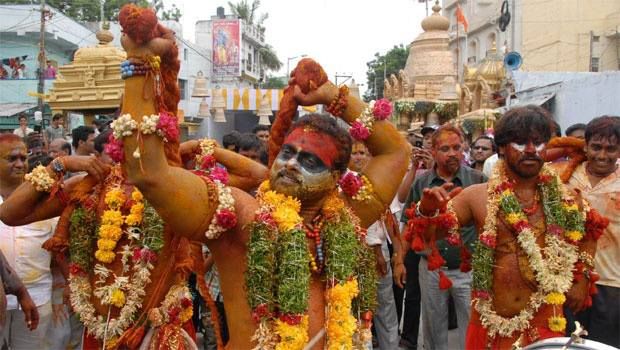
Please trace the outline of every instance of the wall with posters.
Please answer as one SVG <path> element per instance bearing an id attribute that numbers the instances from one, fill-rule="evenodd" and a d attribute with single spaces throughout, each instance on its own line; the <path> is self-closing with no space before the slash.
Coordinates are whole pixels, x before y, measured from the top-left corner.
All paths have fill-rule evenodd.
<path id="1" fill-rule="evenodd" d="M 223 19 L 212 21 L 213 73 L 214 76 L 241 76 L 241 61 L 240 57 L 241 53 L 241 29 L 239 20 Z"/>

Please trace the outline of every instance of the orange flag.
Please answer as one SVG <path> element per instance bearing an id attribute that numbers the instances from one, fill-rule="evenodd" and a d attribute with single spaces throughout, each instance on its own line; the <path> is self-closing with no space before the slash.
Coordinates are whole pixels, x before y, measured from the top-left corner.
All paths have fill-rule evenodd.
<path id="1" fill-rule="evenodd" d="M 467 32 L 468 28 L 468 22 L 460 6 L 460 5 L 457 4 L 456 15 L 457 24 L 460 23 L 462 24 L 465 32 Z"/>

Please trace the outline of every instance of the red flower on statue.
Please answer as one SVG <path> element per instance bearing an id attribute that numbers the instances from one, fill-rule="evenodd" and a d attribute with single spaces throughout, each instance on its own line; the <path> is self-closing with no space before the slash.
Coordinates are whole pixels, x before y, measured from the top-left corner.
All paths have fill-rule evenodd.
<path id="1" fill-rule="evenodd" d="M 216 213 L 216 216 L 217 224 L 226 229 L 234 228 L 237 224 L 237 218 L 235 213 L 234 212 L 227 209 L 223 209 Z"/>
<path id="2" fill-rule="evenodd" d="M 292 326 L 300 324 L 302 320 L 302 316 L 301 315 L 289 314 L 284 314 L 280 315 L 280 320 L 283 322 L 287 323 L 287 324 Z"/>
<path id="3" fill-rule="evenodd" d="M 564 231 L 564 229 L 560 226 L 556 224 L 549 224 L 547 228 L 548 232 L 553 235 L 560 236 L 560 237 L 563 235 Z"/>
<path id="4" fill-rule="evenodd" d="M 496 237 L 488 234 L 483 233 L 479 238 L 481 243 L 490 248 L 493 249 L 496 247 Z"/>
<path id="5" fill-rule="evenodd" d="M 252 311 L 252 316 L 255 322 L 259 322 L 263 317 L 271 315 L 270 314 L 267 304 L 262 303 L 264 304 L 260 304 L 255 307 L 253 313 Z"/>
<path id="6" fill-rule="evenodd" d="M 474 290 L 473 293 L 473 297 L 475 298 L 487 300 L 491 297 L 490 296 L 489 292 L 482 290 Z"/>
<path id="7" fill-rule="evenodd" d="M 270 212 L 260 212 L 257 216 L 256 218 L 258 223 L 263 223 L 268 226 L 272 227 L 276 227 L 277 225 Z"/>
<path id="8" fill-rule="evenodd" d="M 214 167 L 208 176 L 211 180 L 216 181 L 220 181 L 223 185 L 227 184 L 229 180 L 228 173 L 226 169 L 222 167 Z"/>
<path id="9" fill-rule="evenodd" d="M 526 229 L 531 227 L 530 226 L 529 223 L 525 220 L 521 220 L 517 222 L 513 226 L 517 232 L 521 232 Z"/>
<path id="10" fill-rule="evenodd" d="M 495 192 L 499 194 L 506 190 L 512 190 L 514 186 L 513 183 L 506 181 L 505 181 L 501 183 L 496 187 Z"/>
<path id="11" fill-rule="evenodd" d="M 354 173 L 349 172 L 343 176 L 339 181 L 340 187 L 345 194 L 352 197 L 356 195 L 359 191 L 363 184 L 362 180 Z"/>
<path id="12" fill-rule="evenodd" d="M 390 117 L 392 113 L 392 106 L 388 99 L 383 98 L 376 101 L 375 102 L 373 110 L 373 114 L 376 120 L 384 120 Z"/>
<path id="13" fill-rule="evenodd" d="M 183 298 L 181 301 L 181 304 L 183 308 L 187 308 L 193 305 L 193 303 L 191 299 L 187 298 Z"/>
<path id="14" fill-rule="evenodd" d="M 104 145 L 104 151 L 114 162 L 121 163 L 124 159 L 123 142 L 115 138 L 111 132 L 108 138 L 108 143 Z"/>
<path id="15" fill-rule="evenodd" d="M 201 165 L 200 163 L 201 169 L 205 170 L 209 170 L 215 167 L 216 165 L 216 161 L 215 157 L 211 155 L 208 155 L 204 157 L 203 156 L 202 163 Z"/>
<path id="16" fill-rule="evenodd" d="M 74 263 L 70 263 L 69 266 L 69 273 L 73 275 L 84 274 L 84 272 L 82 268 L 78 265 Z"/>
<path id="17" fill-rule="evenodd" d="M 163 111 L 160 115 L 156 128 L 161 131 L 168 142 L 179 142 L 179 131 L 177 123 L 177 118 L 174 116 L 164 112 Z"/>
<path id="18" fill-rule="evenodd" d="M 360 122 L 356 121 L 351 124 L 351 127 L 349 131 L 351 136 L 352 137 L 356 140 L 361 141 L 363 141 L 367 139 L 370 135 L 370 130 Z"/>

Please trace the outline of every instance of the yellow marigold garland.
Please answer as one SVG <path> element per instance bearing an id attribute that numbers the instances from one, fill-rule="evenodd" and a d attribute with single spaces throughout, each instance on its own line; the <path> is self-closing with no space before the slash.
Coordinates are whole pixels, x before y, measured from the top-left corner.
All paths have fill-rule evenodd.
<path id="1" fill-rule="evenodd" d="M 301 322 L 296 325 L 291 325 L 278 319 L 275 322 L 275 332 L 280 338 L 280 342 L 278 342 L 275 348 L 276 350 L 280 350 L 303 349 L 308 341 L 308 316 L 303 316 Z"/>
<path id="2" fill-rule="evenodd" d="M 114 260 L 115 256 L 113 251 L 121 236 L 122 231 L 121 227 L 124 222 L 123 216 L 121 212 L 121 208 L 125 201 L 125 196 L 121 188 L 115 188 L 107 192 L 104 200 L 109 209 L 104 211 L 101 220 L 101 225 L 99 231 L 99 239 L 97 242 L 98 249 L 95 253 L 95 258 L 99 261 L 105 263 L 110 263 Z"/>
<path id="3" fill-rule="evenodd" d="M 359 293 L 357 279 L 353 279 L 343 283 L 339 283 L 326 291 L 326 298 L 328 305 L 328 314 L 326 324 L 326 330 L 328 337 L 327 347 L 329 350 L 350 349 L 352 348 L 353 335 L 356 331 L 357 325 L 356 319 L 351 315 L 352 300 Z"/>

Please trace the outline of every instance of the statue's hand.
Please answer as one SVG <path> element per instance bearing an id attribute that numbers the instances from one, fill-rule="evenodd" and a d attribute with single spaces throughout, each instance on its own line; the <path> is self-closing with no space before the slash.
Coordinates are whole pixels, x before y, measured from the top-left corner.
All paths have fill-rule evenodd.
<path id="1" fill-rule="evenodd" d="M 96 156 L 92 155 L 90 156 L 68 156 L 62 158 L 62 162 L 66 170 L 70 172 L 86 172 L 90 175 L 94 177 L 98 181 L 102 181 L 106 177 L 110 170 L 110 166 L 105 164 L 99 160 Z"/>
<path id="2" fill-rule="evenodd" d="M 298 104 L 304 106 L 310 106 L 320 104 L 328 105 L 334 98 L 338 96 L 338 88 L 334 84 L 328 81 L 316 89 L 304 94 L 301 89 L 298 85 L 294 85 L 294 97 Z M 294 83 L 294 78 L 290 80 Z"/>
<path id="3" fill-rule="evenodd" d="M 585 302 L 589 292 L 588 280 L 586 278 L 582 278 L 575 282 L 571 288 L 566 294 L 566 304 L 572 311 L 576 313 L 584 309 Z"/>
<path id="4" fill-rule="evenodd" d="M 462 187 L 455 187 L 453 183 L 448 182 L 441 186 L 430 188 L 425 188 L 419 205 L 419 211 L 425 215 L 433 215 L 436 211 L 444 209 L 447 205 L 448 202 L 462 191 Z"/>

